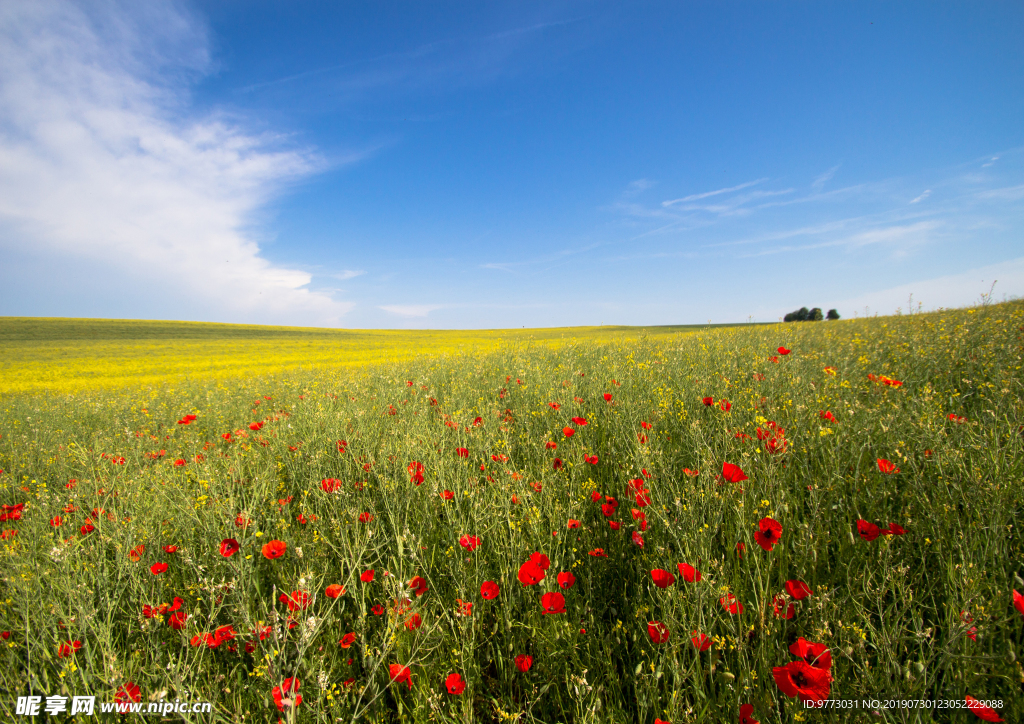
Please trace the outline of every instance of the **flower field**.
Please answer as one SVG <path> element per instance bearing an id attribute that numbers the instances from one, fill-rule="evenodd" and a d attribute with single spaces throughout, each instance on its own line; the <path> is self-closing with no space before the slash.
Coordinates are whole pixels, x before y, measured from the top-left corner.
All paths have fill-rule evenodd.
<path id="1" fill-rule="evenodd" d="M 1024 720 L 1024 540 L 1020 534 L 1024 509 L 1024 302 L 964 310 L 839 322 L 799 323 L 526 343 L 528 329 L 443 358 L 411 355 L 392 364 L 291 366 L 307 337 L 273 338 L 244 374 L 229 375 L 230 340 L 193 341 L 186 363 L 196 365 L 189 379 L 155 368 L 132 384 L 87 386 L 87 369 L 67 388 L 40 376 L 23 388 L 9 378 L 16 365 L 64 365 L 44 338 L 6 368 L 0 409 L 0 710 L 14 721 L 17 697 L 94 695 L 104 702 L 206 701 L 214 712 L 169 720 L 241 722 L 672 722 L 956 722 Z M 844 708 L 808 708 L 828 700 Z"/>

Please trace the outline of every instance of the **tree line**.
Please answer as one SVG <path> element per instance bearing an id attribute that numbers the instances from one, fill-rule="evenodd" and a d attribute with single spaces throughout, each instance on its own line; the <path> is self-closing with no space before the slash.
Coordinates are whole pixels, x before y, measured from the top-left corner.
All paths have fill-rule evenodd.
<path id="1" fill-rule="evenodd" d="M 822 321 L 823 319 L 834 320 L 841 319 L 836 309 L 830 309 L 824 317 L 821 308 L 816 307 L 809 310 L 807 307 L 803 307 L 798 310 L 786 314 L 784 318 L 784 322 L 801 321 Z"/>

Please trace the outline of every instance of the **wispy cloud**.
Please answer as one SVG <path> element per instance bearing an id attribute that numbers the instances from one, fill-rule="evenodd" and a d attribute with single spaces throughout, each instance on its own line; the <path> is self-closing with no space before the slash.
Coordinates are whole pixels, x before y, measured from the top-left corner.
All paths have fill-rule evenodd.
<path id="1" fill-rule="evenodd" d="M 432 312 L 443 308 L 443 305 L 433 305 L 424 304 L 420 305 L 389 305 L 379 306 L 380 309 L 390 313 L 404 317 L 415 318 L 425 318 Z"/>
<path id="2" fill-rule="evenodd" d="M 343 270 L 342 272 L 336 273 L 331 275 L 333 278 L 344 281 L 366 274 L 365 270 Z"/>
<path id="3" fill-rule="evenodd" d="M 161 2 L 85 5 L 56 1 L 0 5 L 0 222 L 0 250 L 18 257 L 45 278 L 45 268 L 55 259 L 92 268 L 102 267 L 144 292 L 139 302 L 153 316 L 235 321 L 245 319 L 311 324 L 334 324 L 353 306 L 307 288 L 311 274 L 267 261 L 249 232 L 254 213 L 286 184 L 320 170 L 325 165 L 311 150 L 290 148 L 286 138 L 254 134 L 218 116 L 194 117 L 189 108 L 189 85 L 209 67 L 205 27 L 176 4 Z M 51 290 L 69 314 L 79 311 L 76 300 L 88 299 L 97 281 L 85 273 L 70 286 Z"/>
<path id="4" fill-rule="evenodd" d="M 915 204 L 920 202 L 928 198 L 931 193 L 931 189 L 927 189 L 915 198 L 908 203 Z"/>
<path id="5" fill-rule="evenodd" d="M 840 167 L 840 165 L 836 165 L 820 175 L 812 182 L 811 186 L 816 190 L 820 191 L 829 180 L 831 180 Z"/>
<path id="6" fill-rule="evenodd" d="M 632 197 L 640 194 L 647 190 L 656 186 L 656 182 L 645 178 L 641 178 L 630 182 L 623 194 L 626 197 Z"/>
<path id="7" fill-rule="evenodd" d="M 668 207 L 676 204 L 689 202 L 729 193 L 760 184 L 768 180 L 767 178 L 762 178 L 735 186 L 691 195 L 677 199 L 664 201 L 662 203 L 662 207 Z"/>

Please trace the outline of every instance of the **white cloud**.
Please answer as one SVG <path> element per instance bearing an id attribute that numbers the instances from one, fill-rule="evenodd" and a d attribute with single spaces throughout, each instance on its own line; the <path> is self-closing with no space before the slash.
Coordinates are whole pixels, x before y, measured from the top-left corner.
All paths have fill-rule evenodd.
<path id="1" fill-rule="evenodd" d="M 190 117 L 189 84 L 209 68 L 208 49 L 204 25 L 170 2 L 80 4 L 45 0 L 0 4 L 0 254 L 17 259 L 36 285 L 47 285 L 50 262 L 110 270 L 147 298 L 139 301 L 155 317 L 334 325 L 354 304 L 335 302 L 329 295 L 303 288 L 311 281 L 310 273 L 270 263 L 247 232 L 254 213 L 286 183 L 315 172 L 323 165 L 311 151 L 284 148 L 282 138 L 254 135 L 218 116 Z M 98 280 L 85 274 L 51 293 L 64 300 L 68 317 L 77 314 L 76 300 L 88 299 Z"/>
<path id="2" fill-rule="evenodd" d="M 927 189 L 915 198 L 908 203 L 915 204 L 920 202 L 926 199 L 931 193 L 931 189 Z"/>
<path id="3" fill-rule="evenodd" d="M 423 318 L 427 317 L 430 312 L 443 308 L 443 305 L 387 305 L 378 307 L 390 313 L 405 317 L 414 317 Z"/>

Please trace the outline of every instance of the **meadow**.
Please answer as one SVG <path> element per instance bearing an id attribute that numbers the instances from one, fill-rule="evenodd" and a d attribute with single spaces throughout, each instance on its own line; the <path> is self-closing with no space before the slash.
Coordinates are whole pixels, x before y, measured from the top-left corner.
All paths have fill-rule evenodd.
<path id="1" fill-rule="evenodd" d="M 168 714 L 163 720 L 235 722 L 640 722 L 962 722 L 1023 720 L 1024 548 L 1020 529 L 1024 490 L 1024 302 L 961 310 L 858 320 L 696 329 L 350 333 L 272 328 L 171 327 L 176 323 L 4 320 L 0 419 L 0 710 L 14 721 L 17 697 L 95 695 L 98 702 L 211 702 L 211 714 Z M 57 720 L 92 721 L 92 716 L 55 714 Z"/>

